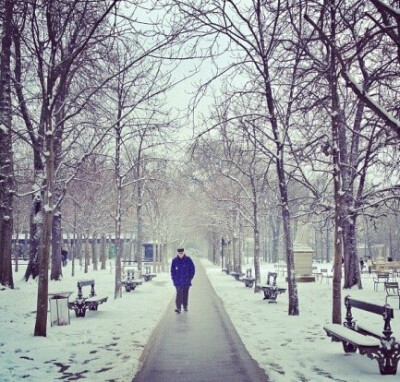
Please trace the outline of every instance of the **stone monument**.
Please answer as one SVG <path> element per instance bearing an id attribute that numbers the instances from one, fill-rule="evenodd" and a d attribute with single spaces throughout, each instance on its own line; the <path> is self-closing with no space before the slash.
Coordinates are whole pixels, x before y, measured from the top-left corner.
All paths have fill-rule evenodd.
<path id="1" fill-rule="evenodd" d="M 298 227 L 296 233 L 294 244 L 294 265 L 296 276 L 296 282 L 315 282 L 315 276 L 313 276 L 312 268 L 312 264 L 314 251 L 309 245 L 310 239 L 310 224 L 308 223 L 299 222 Z"/>

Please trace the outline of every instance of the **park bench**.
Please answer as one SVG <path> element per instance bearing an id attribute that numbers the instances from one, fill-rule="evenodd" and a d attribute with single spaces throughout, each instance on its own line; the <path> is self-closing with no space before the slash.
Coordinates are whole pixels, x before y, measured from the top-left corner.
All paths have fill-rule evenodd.
<path id="1" fill-rule="evenodd" d="M 244 273 L 238 272 L 230 272 L 229 274 L 233 277 L 238 281 L 242 280 L 241 279 L 244 275 Z"/>
<path id="2" fill-rule="evenodd" d="M 125 267 L 124 270 L 124 275 L 125 279 L 120 283 L 124 286 L 126 292 L 131 292 L 129 291 L 134 290 L 137 286 L 142 284 L 144 282 L 140 279 L 135 279 L 134 277 L 135 269 L 132 267 Z"/>
<path id="3" fill-rule="evenodd" d="M 333 274 L 328 272 L 328 269 L 326 268 L 321 268 L 320 271 L 320 276 L 321 276 L 320 280 L 321 284 L 324 279 L 325 279 L 327 284 L 329 284 L 329 279 L 331 279 L 333 278 Z"/>
<path id="4" fill-rule="evenodd" d="M 86 310 L 92 310 L 97 311 L 99 305 L 107 301 L 108 297 L 96 297 L 95 288 L 95 280 L 79 280 L 77 284 L 78 291 L 76 299 L 68 304 L 69 309 L 75 310 L 76 317 L 85 317 Z M 83 297 L 82 290 L 83 286 L 91 286 L 89 297 Z"/>
<path id="5" fill-rule="evenodd" d="M 384 285 L 386 293 L 387 294 L 385 300 L 387 305 L 387 301 L 389 297 L 393 297 L 398 298 L 399 302 L 399 310 L 400 308 L 400 295 L 399 286 L 398 282 L 385 282 Z"/>
<path id="6" fill-rule="evenodd" d="M 374 291 L 378 291 L 379 284 L 384 284 L 389 281 L 389 274 L 388 272 L 384 272 L 382 273 L 378 273 L 373 277 L 374 287 Z"/>
<path id="7" fill-rule="evenodd" d="M 277 300 L 278 295 L 284 293 L 286 290 L 286 288 L 282 288 L 276 285 L 277 273 L 278 272 L 268 272 L 267 274 L 267 278 L 266 285 L 262 285 L 258 287 L 263 290 L 264 296 L 263 300 L 268 300 L 269 303 L 276 303 L 276 298 Z"/>
<path id="8" fill-rule="evenodd" d="M 157 276 L 155 273 L 152 273 L 150 272 L 151 268 L 150 266 L 146 266 L 145 268 L 145 272 L 142 277 L 143 277 L 143 278 L 146 282 L 149 281 L 150 281 Z"/>
<path id="9" fill-rule="evenodd" d="M 323 327 L 327 334 L 334 341 L 342 342 L 345 353 L 353 353 L 358 350 L 361 355 L 365 355 L 371 359 L 376 359 L 378 363 L 381 375 L 393 375 L 397 373 L 397 367 L 400 356 L 400 345 L 392 335 L 390 320 L 394 318 L 393 309 L 388 305 L 383 306 L 359 300 L 353 299 L 349 296 L 345 297 L 346 316 L 343 325 L 337 324 L 328 324 Z M 375 328 L 360 323 L 353 320 L 352 312 L 351 308 L 356 308 L 371 313 L 381 315 L 384 321 L 383 331 L 381 332 Z"/>
<path id="10" fill-rule="evenodd" d="M 285 264 L 281 264 L 277 263 L 273 265 L 275 266 L 274 267 L 277 273 L 279 273 L 284 277 L 286 275 L 287 271 L 287 265 Z"/>
<path id="11" fill-rule="evenodd" d="M 244 282 L 245 286 L 249 288 L 252 288 L 254 284 L 255 280 L 255 279 L 252 275 L 252 269 L 250 268 L 246 270 L 246 274 L 241 279 L 242 282 Z"/>

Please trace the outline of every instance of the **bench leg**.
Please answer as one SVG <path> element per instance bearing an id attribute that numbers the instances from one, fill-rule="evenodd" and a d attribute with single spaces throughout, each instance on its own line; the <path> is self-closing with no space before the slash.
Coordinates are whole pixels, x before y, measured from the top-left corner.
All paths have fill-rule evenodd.
<path id="1" fill-rule="evenodd" d="M 75 310 L 76 317 L 85 317 L 86 310 L 86 306 L 84 304 L 82 305 L 77 306 L 73 309 Z"/>
<path id="2" fill-rule="evenodd" d="M 276 298 L 277 300 L 278 292 L 273 292 L 270 297 L 268 302 L 271 303 L 277 303 Z"/>
<path id="3" fill-rule="evenodd" d="M 272 303 L 276 303 L 276 300 L 279 292 L 278 291 L 278 290 L 267 289 L 266 292 L 264 289 L 264 300 L 270 300 L 267 302 Z"/>
<path id="4" fill-rule="evenodd" d="M 381 376 L 382 375 L 396 375 L 397 371 L 398 359 L 394 360 L 389 358 L 384 358 L 386 359 L 377 359 L 379 366 Z"/>
<path id="5" fill-rule="evenodd" d="M 371 359 L 376 359 L 379 365 L 380 375 L 396 375 L 398 363 L 400 359 L 400 349 L 393 348 L 389 350 L 381 348 L 375 351 L 371 351 L 360 349 L 360 354 L 365 354 Z"/>
<path id="6" fill-rule="evenodd" d="M 357 351 L 357 347 L 350 343 L 343 341 L 342 342 L 344 351 L 346 352 L 344 353 L 355 353 Z"/>

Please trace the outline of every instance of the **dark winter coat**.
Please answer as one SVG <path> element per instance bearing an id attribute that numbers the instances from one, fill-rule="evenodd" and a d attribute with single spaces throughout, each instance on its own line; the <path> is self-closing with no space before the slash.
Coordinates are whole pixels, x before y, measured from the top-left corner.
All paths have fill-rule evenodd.
<path id="1" fill-rule="evenodd" d="M 173 259 L 171 265 L 171 275 L 174 286 L 178 288 L 183 287 L 191 287 L 191 281 L 195 274 L 195 267 L 193 262 L 191 258 L 185 255 L 184 255 L 181 260 L 178 256 Z"/>

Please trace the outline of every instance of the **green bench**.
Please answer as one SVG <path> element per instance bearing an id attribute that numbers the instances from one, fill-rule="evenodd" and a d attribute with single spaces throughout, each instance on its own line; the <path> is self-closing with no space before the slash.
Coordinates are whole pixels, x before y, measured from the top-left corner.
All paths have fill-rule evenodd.
<path id="1" fill-rule="evenodd" d="M 390 322 L 394 317 L 393 309 L 388 305 L 379 305 L 364 301 L 353 299 L 349 296 L 345 297 L 346 317 L 343 325 L 337 324 L 328 324 L 324 326 L 325 333 L 334 340 L 342 343 L 345 353 L 354 353 L 358 350 L 361 355 L 366 355 L 368 358 L 377 360 L 381 375 L 395 375 L 397 372 L 397 367 L 400 357 L 400 345 L 392 335 Z M 359 323 L 358 321 L 353 320 L 352 312 L 352 308 L 356 308 L 360 310 L 382 316 L 384 323 L 383 330 L 379 331 L 374 327 Z"/>
<path id="2" fill-rule="evenodd" d="M 105 303 L 108 299 L 108 297 L 97 297 L 95 291 L 95 280 L 81 280 L 77 282 L 78 293 L 75 300 L 68 303 L 69 309 L 74 310 L 77 317 L 85 317 L 87 310 L 97 311 L 100 304 Z M 83 297 L 82 288 L 86 286 L 91 286 L 90 290 L 89 297 Z"/>

